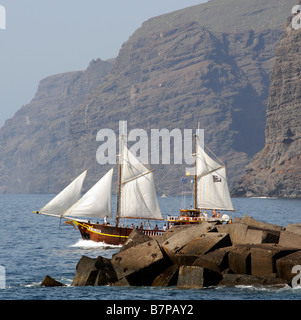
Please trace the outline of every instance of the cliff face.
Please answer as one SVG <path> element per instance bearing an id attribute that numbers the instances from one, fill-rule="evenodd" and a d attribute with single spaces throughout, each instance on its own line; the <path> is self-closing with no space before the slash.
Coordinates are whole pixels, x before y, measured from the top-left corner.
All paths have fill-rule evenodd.
<path id="1" fill-rule="evenodd" d="M 251 157 L 264 146 L 265 113 L 271 70 L 274 63 L 274 50 L 281 34 L 281 22 L 294 5 L 294 1 L 270 0 L 263 3 L 256 0 L 248 1 L 226 0 L 222 11 L 218 0 L 152 19 L 143 24 L 122 47 L 113 65 L 102 61 L 93 61 L 85 72 L 75 72 L 53 76 L 41 81 L 37 94 L 30 104 L 24 107 L 0 129 L 0 192 L 57 192 L 69 181 L 96 160 L 96 149 L 101 145 L 96 140 L 97 131 L 104 128 L 113 129 L 117 136 L 119 120 L 128 120 L 128 131 L 134 128 L 153 129 L 196 129 L 199 122 L 201 128 L 205 129 L 205 144 L 226 162 L 230 182 L 241 173 Z M 175 193 L 181 190 L 179 182 L 184 172 L 185 163 L 172 171 L 170 166 L 155 166 L 155 181 L 159 188 L 169 193 Z M 93 174 L 88 177 L 88 186 L 109 167 L 97 165 L 91 168 Z"/>
<path id="2" fill-rule="evenodd" d="M 21 108 L 12 119 L 7 120 L 5 124 L 0 130 L 0 192 L 24 193 L 41 191 L 46 192 L 53 191 L 54 180 L 57 188 L 66 185 L 65 176 L 62 176 L 62 170 L 68 171 L 69 160 L 66 154 L 69 142 L 70 114 L 77 104 L 81 103 L 85 95 L 102 81 L 102 78 L 111 70 L 111 64 L 97 59 L 91 62 L 86 71 L 65 73 L 49 77 L 41 81 L 37 92 L 31 103 Z"/>
<path id="3" fill-rule="evenodd" d="M 300 55 L 301 45 L 301 29 L 297 30 L 293 30 L 290 23 L 288 23 L 279 44 L 276 54 L 276 62 L 272 72 L 266 117 L 265 142 L 265 146 L 263 150 L 254 156 L 251 162 L 247 167 L 246 174 L 237 181 L 234 186 L 233 191 L 234 195 L 253 196 L 259 196 L 301 198 L 301 79 L 301 59 Z"/>
<path id="4" fill-rule="evenodd" d="M 228 175 L 232 180 L 242 170 L 251 156 L 264 145 L 265 107 L 269 83 L 268 81 L 270 70 L 268 66 L 273 57 L 273 51 L 268 51 L 268 47 L 277 41 L 278 31 L 255 34 L 251 31 L 238 34 L 227 34 L 214 33 L 194 22 L 172 29 L 162 30 L 145 39 L 135 35 L 123 46 L 109 76 L 94 92 L 88 94 L 85 100 L 73 113 L 70 131 L 71 137 L 69 158 L 76 159 L 76 167 L 83 158 L 87 167 L 95 155 L 97 146 L 95 139 L 97 130 L 104 128 L 111 128 L 118 134 L 118 120 L 128 120 L 128 130 L 141 127 L 149 132 L 152 128 L 183 129 L 196 129 L 199 121 L 201 128 L 205 129 L 205 143 L 227 163 Z M 179 185 L 180 177 L 185 173 L 184 166 L 174 170 L 170 176 L 165 175 L 170 168 L 153 166 L 156 170 L 155 174 L 160 178 L 156 180 L 158 186 L 167 192 L 173 192 Z M 258 49 L 259 38 L 262 42 L 260 51 Z M 88 159 L 83 155 L 92 155 Z"/>

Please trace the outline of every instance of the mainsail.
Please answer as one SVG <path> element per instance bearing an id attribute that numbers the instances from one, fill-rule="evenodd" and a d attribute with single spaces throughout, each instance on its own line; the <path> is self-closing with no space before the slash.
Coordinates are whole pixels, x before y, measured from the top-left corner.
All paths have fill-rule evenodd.
<path id="1" fill-rule="evenodd" d="M 121 194 L 120 217 L 125 218 L 133 218 L 154 219 L 159 220 L 163 219 L 161 211 L 157 199 L 152 172 L 148 169 L 128 150 L 126 146 L 123 145 L 121 163 L 122 168 L 121 181 Z"/>
<path id="2" fill-rule="evenodd" d="M 106 217 L 104 216 L 112 217 L 111 196 L 111 188 L 112 184 L 113 168 L 108 172 L 80 199 L 71 207 L 64 213 L 64 216 L 79 217 Z"/>
<path id="3" fill-rule="evenodd" d="M 47 214 L 60 216 L 69 208 L 80 198 L 83 181 L 84 181 L 87 171 L 85 171 L 74 180 L 63 190 L 54 198 L 42 208 L 41 208 L 38 212 L 42 214 Z"/>
<path id="4" fill-rule="evenodd" d="M 201 209 L 212 209 L 228 211 L 234 211 L 228 187 L 226 175 L 226 170 L 224 165 L 220 165 L 207 155 L 199 143 L 198 139 L 196 139 L 196 163 L 197 185 L 197 207 Z"/>

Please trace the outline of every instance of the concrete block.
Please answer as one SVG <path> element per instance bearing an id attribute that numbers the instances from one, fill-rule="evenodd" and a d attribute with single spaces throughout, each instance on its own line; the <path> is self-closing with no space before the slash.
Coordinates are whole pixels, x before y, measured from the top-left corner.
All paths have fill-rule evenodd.
<path id="1" fill-rule="evenodd" d="M 126 250 L 132 247 L 136 246 L 145 242 L 148 241 L 152 240 L 152 238 L 140 232 L 139 230 L 135 229 L 130 233 L 130 234 L 128 238 L 124 244 L 121 248 L 119 252 L 125 251 Z"/>
<path id="2" fill-rule="evenodd" d="M 225 247 L 231 246 L 230 238 L 228 234 L 213 232 L 211 233 L 206 233 L 188 243 L 187 245 L 174 255 L 174 262 L 178 265 L 192 265 L 197 258 L 202 255 L 216 250 L 220 248 Z"/>
<path id="3" fill-rule="evenodd" d="M 248 227 L 246 224 L 243 224 L 238 222 L 238 223 L 222 225 L 217 225 L 216 227 L 219 233 L 228 233 L 230 236 L 231 241 L 233 245 L 237 244 L 241 244 L 245 243 L 245 238 L 247 233 Z"/>
<path id="4" fill-rule="evenodd" d="M 57 287 L 66 286 L 62 283 L 57 281 L 51 277 L 47 275 L 43 280 L 40 285 L 46 287 Z"/>
<path id="5" fill-rule="evenodd" d="M 128 249 L 117 254 L 112 258 L 112 264 L 117 275 L 118 279 L 126 278 L 128 282 L 132 285 L 151 285 L 155 278 L 164 271 L 167 267 L 171 265 L 171 262 L 168 257 L 165 256 L 161 250 L 156 240 L 151 240 Z"/>
<path id="6" fill-rule="evenodd" d="M 185 233 L 185 230 L 189 230 L 192 226 L 193 225 L 175 225 L 171 228 L 166 231 L 161 235 L 155 237 L 155 239 L 161 247 L 163 244 L 163 243 L 173 236 L 180 232 L 184 231 Z"/>
<path id="7" fill-rule="evenodd" d="M 226 225 L 217 226 L 218 232 L 229 232 L 231 240 L 233 245 L 238 244 L 248 244 L 274 243 L 278 243 L 279 238 L 281 230 L 285 230 L 282 226 L 261 222 L 254 219 L 246 215 L 235 223 Z"/>
<path id="8" fill-rule="evenodd" d="M 286 231 L 294 233 L 301 235 L 301 223 L 295 223 L 293 224 L 288 224 L 286 227 Z"/>
<path id="9" fill-rule="evenodd" d="M 272 230 L 280 232 L 281 231 L 285 230 L 286 229 L 282 226 L 268 223 L 259 221 L 247 215 L 244 215 L 242 219 L 239 221 L 242 223 L 255 228 L 266 230 Z"/>
<path id="10" fill-rule="evenodd" d="M 300 249 L 301 251 L 301 234 L 300 234 L 293 232 L 285 231 L 281 231 L 279 241 L 279 245 L 284 247 L 288 247 Z"/>
<path id="11" fill-rule="evenodd" d="M 281 258 L 295 251 L 293 249 L 281 247 L 277 245 L 263 244 L 263 245 L 256 247 L 251 248 L 251 274 L 254 276 L 262 276 L 271 274 L 276 273 L 276 261 Z"/>
<path id="12" fill-rule="evenodd" d="M 177 232 L 172 236 L 170 238 L 163 242 L 162 247 L 172 261 L 176 263 L 177 259 L 176 261 L 175 254 L 177 253 L 185 246 L 190 242 L 195 239 L 199 237 L 203 234 L 206 233 L 211 230 L 215 226 L 210 223 L 204 222 L 204 223 L 197 225 L 191 225 L 183 230 L 179 230 L 179 232 Z"/>
<path id="13" fill-rule="evenodd" d="M 277 260 L 276 263 L 277 277 L 280 278 L 284 279 L 289 283 L 291 283 L 292 279 L 296 276 L 296 274 L 292 272 L 293 267 L 297 266 L 301 266 L 301 250 L 300 250 L 285 256 Z"/>
<path id="14" fill-rule="evenodd" d="M 91 258 L 84 256 L 82 256 L 78 263 L 76 267 L 76 273 L 71 286 L 86 286 L 103 285 L 107 285 L 116 281 L 117 281 L 117 277 L 115 272 L 112 266 L 110 259 L 107 259 L 100 256 L 96 258 Z"/>
<path id="15" fill-rule="evenodd" d="M 164 287 L 169 286 L 173 286 L 177 284 L 178 275 L 179 269 L 177 265 L 172 265 L 163 272 L 163 273 L 156 277 L 152 284 L 152 286 L 160 286 Z"/>
<path id="16" fill-rule="evenodd" d="M 256 248 L 252 248 L 251 251 L 251 274 L 254 276 L 261 276 L 268 275 L 274 273 L 274 268 L 275 262 L 274 264 L 273 258 L 275 251 L 270 249 Z"/>
<path id="17" fill-rule="evenodd" d="M 98 270 L 96 269 L 95 264 L 97 259 L 95 258 L 91 258 L 84 256 L 82 256 L 78 263 L 76 267 L 76 273 L 72 283 L 72 286 L 85 286 L 94 285 L 96 278 L 98 274 Z"/>
<path id="18" fill-rule="evenodd" d="M 227 247 L 219 249 L 218 249 L 212 252 L 210 252 L 204 255 L 202 255 L 195 260 L 193 264 L 194 266 L 198 266 L 215 271 L 216 272 L 220 273 L 229 268 L 228 257 L 229 252 L 231 248 L 232 247 Z"/>
<path id="19" fill-rule="evenodd" d="M 221 280 L 222 279 L 222 275 L 211 270 L 196 266 L 181 266 L 179 269 L 179 274 L 178 278 L 177 287 L 185 289 L 196 288 L 200 288 L 217 285 Z"/>
<path id="20" fill-rule="evenodd" d="M 244 245 L 237 245 L 232 247 L 229 252 L 228 257 L 228 261 L 230 270 L 236 274 L 250 274 L 251 272 L 251 246 L 246 244 Z"/>
<path id="21" fill-rule="evenodd" d="M 264 230 L 248 228 L 247 233 L 245 238 L 244 243 L 256 244 L 269 243 L 278 243 L 279 239 L 279 233 L 277 234 L 273 231 Z"/>
<path id="22" fill-rule="evenodd" d="M 211 252 L 215 250 L 223 247 L 227 247 L 232 245 L 229 234 L 225 233 L 206 233 L 188 243 L 184 248 L 179 251 L 179 254 L 197 255 L 205 254 Z"/>

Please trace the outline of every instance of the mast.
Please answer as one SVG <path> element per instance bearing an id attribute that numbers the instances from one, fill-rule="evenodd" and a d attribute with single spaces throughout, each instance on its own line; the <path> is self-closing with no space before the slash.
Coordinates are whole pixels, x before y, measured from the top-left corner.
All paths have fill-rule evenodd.
<path id="1" fill-rule="evenodd" d="M 121 165 L 119 162 L 118 168 L 119 166 L 118 171 L 118 184 L 117 201 L 117 205 L 116 222 L 116 227 L 118 227 L 119 220 L 120 208 L 121 192 Z"/>
<path id="2" fill-rule="evenodd" d="M 197 134 L 195 134 L 195 155 L 194 172 L 194 208 L 197 209 Z"/>
<path id="3" fill-rule="evenodd" d="M 119 148 L 120 148 L 118 164 L 118 183 L 117 200 L 117 204 L 116 221 L 116 227 L 118 227 L 120 214 L 121 195 L 121 182 L 122 166 L 121 161 L 122 163 L 122 158 L 123 140 L 123 135 L 121 135 L 120 138 Z"/>

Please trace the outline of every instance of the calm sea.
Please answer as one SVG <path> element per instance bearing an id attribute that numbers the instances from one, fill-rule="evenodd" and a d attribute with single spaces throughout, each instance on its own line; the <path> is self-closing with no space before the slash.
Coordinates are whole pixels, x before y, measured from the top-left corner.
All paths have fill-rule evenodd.
<path id="1" fill-rule="evenodd" d="M 165 288 L 139 287 L 74 287 L 70 285 L 74 276 L 77 262 L 83 254 L 92 257 L 103 256 L 109 258 L 120 249 L 119 248 L 109 247 L 80 239 L 79 231 L 74 229 L 55 218 L 33 214 L 32 210 L 38 210 L 51 199 L 52 195 L 0 195 L 0 215 L 1 219 L 0 230 L 1 247 L 0 254 L 0 266 L 4 267 L 6 272 L 5 288 L 0 289 L 0 300 L 301 300 L 301 288 L 294 288 L 286 287 L 281 289 L 246 286 L 241 286 L 233 288 L 226 288 L 222 287 L 197 290 L 180 290 L 175 287 Z M 233 204 L 237 211 L 234 216 L 240 217 L 246 214 L 262 221 L 283 225 L 301 222 L 301 200 L 287 200 L 252 198 L 250 199 L 233 199 Z M 181 198 L 167 198 L 159 198 L 159 200 L 163 215 L 176 214 L 182 202 Z M 50 288 L 39 287 L 40 283 L 46 275 L 50 276 L 64 283 L 68 287 Z"/>

